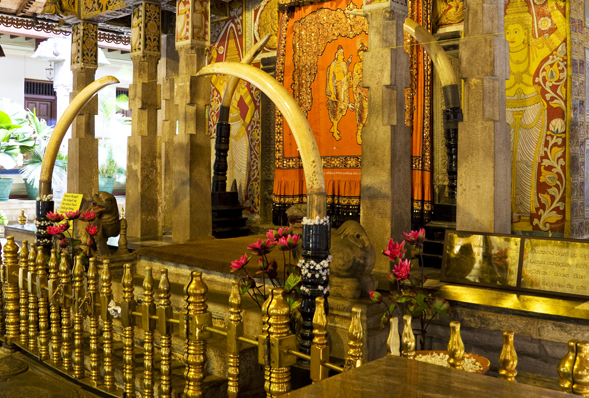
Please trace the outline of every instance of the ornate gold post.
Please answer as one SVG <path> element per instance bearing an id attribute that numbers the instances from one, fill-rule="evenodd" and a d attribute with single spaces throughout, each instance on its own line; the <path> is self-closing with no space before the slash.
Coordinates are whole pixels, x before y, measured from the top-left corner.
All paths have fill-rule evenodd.
<path id="1" fill-rule="evenodd" d="M 26 348 L 28 345 L 28 336 L 29 332 L 28 325 L 28 293 L 25 280 L 28 273 L 28 260 L 29 252 L 27 240 L 23 240 L 19 260 L 20 267 L 19 270 L 19 285 L 20 293 L 19 297 L 20 301 L 20 344 Z"/>
<path id="2" fill-rule="evenodd" d="M 154 320 L 149 317 L 155 315 L 154 290 L 154 282 L 152 274 L 152 268 L 149 266 L 145 268 L 145 277 L 143 285 L 144 291 L 144 299 L 142 307 L 142 327 L 144 331 L 144 362 L 143 397 L 148 398 L 153 398 L 154 394 L 153 384 L 154 384 L 153 376 L 154 362 L 154 335 L 156 326 Z"/>
<path id="3" fill-rule="evenodd" d="M 503 331 L 503 345 L 502 350 L 500 354 L 499 361 L 499 373 L 500 377 L 506 380 L 511 381 L 515 381 L 515 377 L 517 374 L 516 368 L 518 361 L 517 354 L 514 347 L 514 331 Z"/>
<path id="4" fill-rule="evenodd" d="M 62 296 L 61 303 L 62 349 L 62 354 L 63 366 L 67 372 L 72 370 L 72 322 L 71 318 L 72 292 L 69 256 L 64 252 L 62 251 L 59 272 Z"/>
<path id="5" fill-rule="evenodd" d="M 573 339 L 568 341 L 568 350 L 567 354 L 563 357 L 559 363 L 558 367 L 558 371 L 560 378 L 558 383 L 560 388 L 562 392 L 572 393 L 573 381 L 573 370 L 576 358 L 576 350 L 577 340 Z"/>
<path id="6" fill-rule="evenodd" d="M 0 336 L 4 336 L 6 331 L 3 309 L 4 308 L 3 301 L 4 296 L 2 283 L 0 283 Z M 0 273 L 3 272 L 4 268 L 1 257 L 0 255 Z M 0 254 L 2 251 L 2 247 L 0 243 Z"/>
<path id="7" fill-rule="evenodd" d="M 18 341 L 20 329 L 19 298 L 18 273 L 18 262 L 19 248 L 14 241 L 14 237 L 7 237 L 7 242 L 4 247 L 4 278 L 3 282 L 5 283 L 4 290 L 5 304 L 5 323 L 7 343 L 11 344 Z"/>
<path id="8" fill-rule="evenodd" d="M 82 306 L 85 299 L 84 282 L 84 267 L 82 263 L 82 255 L 75 256 L 75 263 L 73 271 L 73 297 L 74 317 L 73 324 L 74 332 L 73 336 L 74 340 L 74 357 L 73 361 L 74 377 L 80 379 L 84 377 L 84 364 L 83 341 L 83 328 L 84 318 Z"/>
<path id="9" fill-rule="evenodd" d="M 239 355 L 241 348 L 241 343 L 236 338 L 243 336 L 243 326 L 241 312 L 241 295 L 239 291 L 239 281 L 235 279 L 232 282 L 232 289 L 229 301 L 230 307 L 229 311 L 230 313 L 227 326 L 227 340 L 228 362 L 228 398 L 237 398 L 239 391 Z"/>
<path id="10" fill-rule="evenodd" d="M 186 287 L 187 305 L 187 316 L 186 335 L 187 339 L 186 352 L 186 362 L 187 366 L 185 375 L 186 379 L 185 393 L 187 398 L 200 398 L 203 394 L 203 382 L 205 378 L 206 352 L 206 339 L 210 337 L 210 332 L 206 332 L 202 330 L 203 326 L 212 326 L 212 320 L 211 313 L 207 311 L 207 303 L 206 303 L 208 288 L 202 278 L 202 273 L 197 271 L 192 271 L 191 276 L 191 280 Z"/>
<path id="11" fill-rule="evenodd" d="M 61 334 L 60 323 L 61 325 L 58 291 L 59 281 L 59 267 L 57 257 L 56 249 L 51 249 L 51 256 L 48 265 L 49 269 L 48 288 L 48 292 L 50 307 L 51 340 L 50 346 L 51 348 L 51 358 L 55 365 L 59 365 L 61 361 Z"/>
<path id="12" fill-rule="evenodd" d="M 401 344 L 401 355 L 410 359 L 413 359 L 415 355 L 415 347 L 416 343 L 415 336 L 412 329 L 411 323 L 412 319 L 412 315 L 404 315 L 403 318 L 404 324 L 404 328 L 402 333 Z"/>
<path id="13" fill-rule="evenodd" d="M 48 292 L 45 288 L 47 287 L 47 256 L 46 258 L 44 247 L 40 246 L 38 249 L 37 263 L 36 264 L 37 268 L 36 283 L 37 287 L 38 307 L 39 335 L 39 351 L 40 359 L 47 360 L 50 358 L 49 353 L 49 344 L 51 332 L 50 330 L 49 313 Z"/>
<path id="14" fill-rule="evenodd" d="M 296 349 L 296 340 L 290 329 L 290 308 L 283 295 L 284 290 L 281 288 L 275 288 L 270 292 L 271 300 L 268 309 L 268 333 L 270 340 L 271 347 L 270 352 L 270 365 L 271 365 L 269 387 L 266 391 L 267 395 L 274 397 L 285 394 L 291 391 L 291 375 L 290 366 L 296 362 L 296 358 L 292 361 L 284 360 L 283 355 L 286 348 Z M 287 338 L 291 337 L 292 346 L 289 347 Z"/>
<path id="15" fill-rule="evenodd" d="M 344 370 L 346 371 L 363 365 L 364 361 L 362 352 L 364 332 L 362 327 L 361 318 L 362 313 L 360 308 L 356 307 L 352 307 L 352 318 L 348 334 L 349 339 L 348 342 L 348 351 L 345 359 Z"/>
<path id="16" fill-rule="evenodd" d="M 98 386 L 100 383 L 99 377 L 100 373 L 99 364 L 99 324 L 100 308 L 98 305 L 99 301 L 98 278 L 98 272 L 96 264 L 96 257 L 89 258 L 89 266 L 87 275 L 88 297 L 90 301 L 89 306 L 89 312 L 90 344 L 90 377 L 94 386 Z"/>
<path id="17" fill-rule="evenodd" d="M 272 296 L 270 291 L 270 294 L 262 306 L 262 331 L 258 339 L 258 343 L 263 345 L 264 350 L 259 350 L 258 353 L 259 354 L 258 361 L 259 363 L 264 365 L 264 375 L 265 381 L 264 385 L 265 391 L 269 391 L 270 385 L 270 373 L 269 346 L 268 327 L 269 329 L 268 319 L 269 321 L 268 310 Z M 271 396 L 268 392 L 266 397 L 270 398 Z"/>
<path id="18" fill-rule="evenodd" d="M 31 243 L 31 249 L 29 253 L 28 263 L 29 265 L 27 280 L 27 288 L 29 296 L 29 307 L 28 311 L 29 317 L 29 350 L 34 353 L 37 351 L 38 345 L 37 339 L 38 335 L 38 300 L 35 288 L 34 288 L 36 281 L 36 269 L 37 251 L 35 243 Z"/>
<path id="19" fill-rule="evenodd" d="M 134 381 L 135 377 L 134 373 L 135 369 L 133 350 L 134 350 L 134 335 L 135 317 L 131 314 L 135 310 L 136 304 L 134 298 L 134 294 L 133 277 L 131 273 L 131 264 L 124 264 L 124 273 L 122 281 L 123 291 L 123 301 L 121 304 L 121 321 L 123 328 L 123 334 L 122 338 L 123 346 L 123 386 L 126 397 L 135 397 L 135 385 Z"/>
<path id="20" fill-rule="evenodd" d="M 464 369 L 462 367 L 464 360 L 464 345 L 460 333 L 460 323 L 456 321 L 451 321 L 450 326 L 451 330 L 449 342 L 447 348 L 449 359 L 448 357 L 448 362 L 452 368 L 460 370 Z"/>
<path id="21" fill-rule="evenodd" d="M 128 226 L 124 211 L 124 207 L 121 207 L 120 231 L 120 233 L 118 244 L 118 248 L 116 253 L 117 255 L 128 254 L 129 252 L 128 248 L 127 231 Z"/>
<path id="22" fill-rule="evenodd" d="M 101 290 L 101 317 L 103 321 L 103 341 L 104 363 L 104 385 L 109 390 L 114 388 L 113 348 L 113 325 L 112 316 L 108 310 L 108 306 L 112 299 L 112 285 L 109 260 L 104 260 L 101 278 L 102 285 Z"/>
<path id="23" fill-rule="evenodd" d="M 329 348 L 327 338 L 327 332 L 326 328 L 327 324 L 327 319 L 324 308 L 324 303 L 325 299 L 322 297 L 316 297 L 315 312 L 313 319 L 313 334 L 314 336 L 311 348 L 310 379 L 315 383 L 325 379 L 329 376 L 329 369 L 321 364 L 322 361 L 327 362 L 329 359 Z"/>
<path id="24" fill-rule="evenodd" d="M 172 325 L 166 321 L 173 317 L 170 298 L 170 286 L 168 278 L 168 270 L 164 268 L 161 272 L 160 281 L 158 288 L 158 303 L 157 307 L 158 325 L 158 330 L 161 336 L 160 340 L 161 344 L 161 369 L 160 367 L 161 379 L 159 393 L 160 398 L 170 398 L 172 393 L 171 386 L 171 341 Z"/>
<path id="25" fill-rule="evenodd" d="M 573 370 L 573 381 L 574 379 L 573 390 L 574 394 L 589 397 L 589 342 L 585 341 L 577 342 L 577 354 Z"/>

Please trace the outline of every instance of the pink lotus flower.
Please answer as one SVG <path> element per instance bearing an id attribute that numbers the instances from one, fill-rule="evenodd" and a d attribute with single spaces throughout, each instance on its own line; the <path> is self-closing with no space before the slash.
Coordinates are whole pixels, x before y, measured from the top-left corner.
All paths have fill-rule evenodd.
<path id="1" fill-rule="evenodd" d="M 66 248 L 68 244 L 68 242 L 66 238 L 63 238 L 60 242 L 60 247 L 62 248 Z"/>
<path id="2" fill-rule="evenodd" d="M 88 211 L 86 212 L 84 212 L 80 217 L 80 219 L 82 219 L 88 222 L 89 222 L 93 221 L 96 217 L 96 215 L 94 212 Z"/>
<path id="3" fill-rule="evenodd" d="M 395 262 L 400 259 L 402 259 L 406 251 L 404 247 L 405 243 L 403 240 L 401 244 L 395 243 L 391 237 L 388 244 L 387 249 L 381 253 L 388 257 L 390 261 Z"/>
<path id="4" fill-rule="evenodd" d="M 80 211 L 78 210 L 74 211 L 65 212 L 65 217 L 69 220 L 73 220 L 78 219 L 80 215 Z"/>
<path id="5" fill-rule="evenodd" d="M 281 237 L 286 237 L 291 233 L 291 229 L 288 227 L 280 227 L 278 231 L 278 235 Z"/>
<path id="6" fill-rule="evenodd" d="M 411 231 L 410 235 L 404 232 L 403 233 L 405 237 L 405 241 L 419 249 L 422 248 L 425 238 L 425 231 L 423 228 L 418 231 Z"/>
<path id="7" fill-rule="evenodd" d="M 243 268 L 246 264 L 247 265 L 250 259 L 251 258 L 247 256 L 246 252 L 242 257 L 238 259 L 233 261 L 230 266 L 231 270 L 230 272 L 233 272 Z"/>
<path id="8" fill-rule="evenodd" d="M 57 235 L 62 233 L 66 231 L 69 227 L 69 223 L 67 222 L 53 226 L 49 226 L 47 229 L 47 232 L 52 235 Z"/>
<path id="9" fill-rule="evenodd" d="M 269 230 L 266 234 L 266 235 L 268 238 L 269 239 L 277 239 L 279 236 L 275 230 Z"/>
<path id="10" fill-rule="evenodd" d="M 46 215 L 47 218 L 52 221 L 57 223 L 58 222 L 62 221 L 64 219 L 64 215 L 62 214 L 50 212 L 49 211 Z"/>
<path id="11" fill-rule="evenodd" d="M 97 233 L 97 226 L 93 225 L 87 225 L 86 228 L 87 233 L 92 236 L 96 235 Z"/>
<path id="12" fill-rule="evenodd" d="M 268 265 L 264 259 L 265 258 L 259 258 L 258 261 L 258 266 L 261 271 L 260 271 L 257 273 L 265 271 L 268 267 Z"/>
<path id="13" fill-rule="evenodd" d="M 399 264 L 393 268 L 393 274 L 395 275 L 398 280 L 402 280 L 407 279 L 410 273 L 411 264 L 410 260 L 405 259 L 407 260 L 399 260 Z"/>
<path id="14" fill-rule="evenodd" d="M 376 302 L 379 303 L 383 301 L 383 297 L 382 296 L 379 292 L 375 291 L 370 291 L 369 294 L 371 299 Z"/>
<path id="15" fill-rule="evenodd" d="M 258 239 L 256 243 L 251 244 L 247 246 L 247 248 L 255 253 L 260 256 L 267 254 L 276 246 L 276 241 L 272 239 L 268 239 L 264 242 L 259 239 Z"/>
<path id="16" fill-rule="evenodd" d="M 56 235 L 60 233 L 59 228 L 56 226 L 48 226 L 47 229 L 47 233 L 51 235 Z"/>
<path id="17" fill-rule="evenodd" d="M 287 235 L 289 236 L 280 237 L 278 241 L 278 244 L 279 250 L 284 251 L 288 251 L 294 249 L 298 244 L 300 240 L 300 236 L 298 235 Z"/>

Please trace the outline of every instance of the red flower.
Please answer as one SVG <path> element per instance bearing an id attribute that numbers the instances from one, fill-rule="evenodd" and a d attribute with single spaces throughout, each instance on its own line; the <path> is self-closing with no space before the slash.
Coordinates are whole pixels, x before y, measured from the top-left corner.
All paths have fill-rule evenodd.
<path id="1" fill-rule="evenodd" d="M 86 227 L 86 231 L 87 231 L 89 235 L 93 236 L 97 234 L 97 226 L 93 225 L 87 225 Z"/>
<path id="2" fill-rule="evenodd" d="M 79 217 L 82 219 L 88 222 L 89 222 L 93 221 L 96 217 L 96 215 L 94 212 L 88 211 L 86 212 L 85 212 Z"/>
<path id="3" fill-rule="evenodd" d="M 46 215 L 47 218 L 52 221 L 57 223 L 58 222 L 62 221 L 64 218 L 63 214 L 55 213 L 54 213 L 50 211 Z"/>
<path id="4" fill-rule="evenodd" d="M 403 280 L 408 278 L 410 271 L 410 269 L 411 265 L 410 260 L 399 260 L 399 264 L 393 268 L 393 273 L 397 278 L 399 280 Z"/>
<path id="5" fill-rule="evenodd" d="M 262 242 L 259 238 L 256 243 L 248 245 L 247 249 L 251 250 L 255 253 L 260 256 L 267 254 L 276 246 L 276 241 L 272 239 L 268 239 L 264 242 Z"/>
<path id="6" fill-rule="evenodd" d="M 405 241 L 419 249 L 422 248 L 425 238 L 425 231 L 423 228 L 418 231 L 411 231 L 410 235 L 404 232 L 403 233 L 405 236 Z"/>
<path id="7" fill-rule="evenodd" d="M 283 227 L 278 230 L 278 235 L 281 237 L 286 237 L 290 234 L 291 230 L 289 227 Z"/>
<path id="8" fill-rule="evenodd" d="M 286 237 L 290 234 L 291 230 L 289 227 L 282 227 L 277 230 L 269 230 L 266 234 L 266 236 L 270 239 L 275 239 L 277 240 L 282 237 Z"/>
<path id="9" fill-rule="evenodd" d="M 59 228 L 59 232 L 62 233 L 68 230 L 70 226 L 69 222 L 67 221 L 63 223 L 58 225 L 57 227 Z"/>
<path id="10" fill-rule="evenodd" d="M 383 297 L 382 296 L 379 292 L 375 291 L 370 291 L 369 294 L 370 298 L 374 301 L 378 303 L 379 303 L 383 301 Z"/>
<path id="11" fill-rule="evenodd" d="M 243 254 L 245 255 L 238 259 L 233 261 L 230 266 L 231 270 L 230 272 L 233 272 L 243 268 L 249 261 L 250 259 L 251 258 L 247 256 L 247 252 Z"/>
<path id="12" fill-rule="evenodd" d="M 47 229 L 47 233 L 52 235 L 56 235 L 60 233 L 59 228 L 56 226 L 48 226 Z"/>
<path id="13" fill-rule="evenodd" d="M 269 230 L 266 234 L 266 235 L 268 238 L 269 239 L 277 239 L 279 236 L 275 230 Z"/>
<path id="14" fill-rule="evenodd" d="M 69 220 L 73 220 L 78 219 L 80 215 L 80 211 L 78 210 L 74 211 L 65 212 L 65 217 Z"/>
<path id="15" fill-rule="evenodd" d="M 405 243 L 403 240 L 401 244 L 395 243 L 391 237 L 388 244 L 387 249 L 381 253 L 388 257 L 390 261 L 395 262 L 400 259 L 402 259 L 406 251 L 404 247 Z"/>
<path id="16" fill-rule="evenodd" d="M 63 238 L 60 242 L 60 247 L 62 248 L 66 248 L 68 244 L 68 242 L 66 238 Z"/>

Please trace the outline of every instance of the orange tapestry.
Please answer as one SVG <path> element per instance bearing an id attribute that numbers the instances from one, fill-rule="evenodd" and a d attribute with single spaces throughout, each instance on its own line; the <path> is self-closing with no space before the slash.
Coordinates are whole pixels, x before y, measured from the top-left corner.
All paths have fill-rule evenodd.
<path id="1" fill-rule="evenodd" d="M 277 59 L 277 79 L 283 83 L 305 113 L 313 131 L 322 157 L 326 184 L 328 212 L 332 220 L 332 225 L 337 226 L 349 219 L 359 219 L 360 197 L 360 178 L 362 130 L 366 123 L 368 90 L 362 86 L 362 58 L 368 43 L 368 24 L 365 18 L 346 14 L 344 10 L 354 10 L 363 6 L 360 0 L 337 0 L 295 8 L 282 14 Z M 306 190 L 302 165 L 297 146 L 289 127 L 278 112 L 276 135 L 276 165 L 273 196 L 273 223 L 285 225 L 284 211 L 292 205 L 306 202 Z"/>

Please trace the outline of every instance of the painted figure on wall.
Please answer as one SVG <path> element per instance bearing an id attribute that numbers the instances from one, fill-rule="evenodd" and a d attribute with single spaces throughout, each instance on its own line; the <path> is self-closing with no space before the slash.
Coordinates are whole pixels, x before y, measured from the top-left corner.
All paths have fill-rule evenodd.
<path id="1" fill-rule="evenodd" d="M 141 5 L 134 7 L 132 15 L 131 39 L 131 46 L 132 52 L 141 51 L 140 45 L 141 27 L 142 22 L 141 9 Z"/>
<path id="2" fill-rule="evenodd" d="M 351 76 L 349 69 L 352 59 L 352 55 L 350 55 L 346 63 L 344 60 L 344 50 L 340 45 L 336 52 L 334 59 L 328 68 L 326 90 L 327 101 L 326 105 L 328 110 L 329 117 L 332 123 L 331 132 L 337 142 L 342 138 L 338 129 L 338 123 L 345 114 L 350 106 L 349 97 L 349 83 Z"/>
<path id="3" fill-rule="evenodd" d="M 434 2 L 434 13 L 435 25 L 438 27 L 452 25 L 460 23 L 464 21 L 464 4 L 462 0 L 438 0 Z"/>
<path id="4" fill-rule="evenodd" d="M 368 89 L 363 86 L 363 56 L 367 49 L 366 44 L 362 41 L 359 42 L 358 57 L 361 59 L 354 65 L 352 81 L 352 85 L 354 96 L 354 102 L 356 114 L 357 132 L 356 134 L 357 144 L 361 145 L 362 141 L 361 134 L 362 130 L 365 125 L 367 120 L 368 104 Z"/>
<path id="5" fill-rule="evenodd" d="M 185 41 L 189 39 L 189 35 L 190 13 L 190 1 L 188 0 L 178 1 L 177 7 L 177 11 L 176 36 L 176 41 Z"/>
<path id="6" fill-rule="evenodd" d="M 555 6 L 556 1 L 548 1 L 551 18 L 531 14 L 527 3 L 523 0 L 511 0 L 506 9 L 505 18 L 505 37 L 509 44 L 510 58 L 510 77 L 506 84 L 507 121 L 511 129 L 512 169 L 511 200 L 513 230 L 534 230 L 547 231 L 551 229 L 550 224 L 562 224 L 564 205 L 564 187 L 565 181 L 563 140 L 557 136 L 565 133 L 563 115 L 553 110 L 555 107 L 565 111 L 566 69 L 566 20 L 562 12 Z M 532 12 L 536 12 L 532 4 Z"/>

